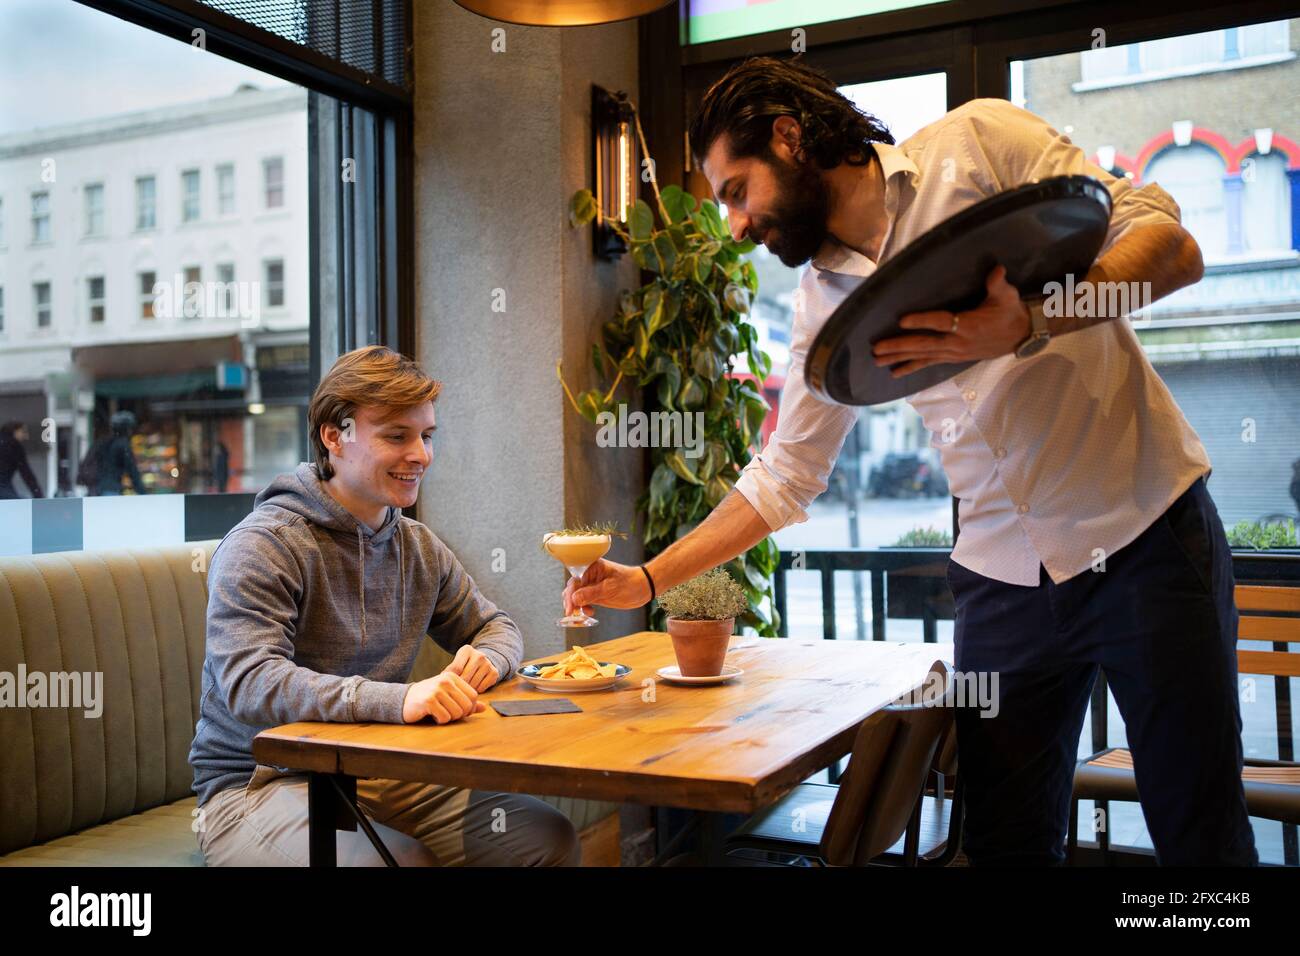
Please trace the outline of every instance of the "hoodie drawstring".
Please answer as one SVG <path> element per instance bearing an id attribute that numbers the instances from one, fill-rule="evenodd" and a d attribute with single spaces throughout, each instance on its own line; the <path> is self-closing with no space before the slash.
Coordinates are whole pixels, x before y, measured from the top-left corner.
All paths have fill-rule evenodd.
<path id="1" fill-rule="evenodd" d="M 405 573 L 403 553 L 403 544 L 404 530 L 398 517 L 397 538 L 399 557 L 399 638 L 403 637 L 405 632 L 404 625 L 405 595 Z"/>
<path id="2" fill-rule="evenodd" d="M 361 646 L 364 647 L 366 639 L 365 582 L 365 555 L 361 528 L 358 525 L 357 531 L 359 560 L 360 566 L 360 596 L 361 618 Z"/>

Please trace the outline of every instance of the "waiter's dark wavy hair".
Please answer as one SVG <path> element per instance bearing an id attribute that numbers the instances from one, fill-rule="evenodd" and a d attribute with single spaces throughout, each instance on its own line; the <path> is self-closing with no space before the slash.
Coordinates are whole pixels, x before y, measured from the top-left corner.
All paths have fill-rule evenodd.
<path id="1" fill-rule="evenodd" d="M 736 65 L 708 89 L 692 121 L 688 134 L 697 165 L 718 137 L 727 133 L 733 158 L 761 157 L 771 159 L 772 122 L 781 115 L 796 118 L 802 131 L 801 146 L 805 154 L 825 170 L 842 164 L 865 165 L 871 152 L 865 145 L 871 142 L 895 143 L 894 138 L 879 119 L 864 112 L 838 91 L 830 76 L 796 59 L 784 61 L 769 57 L 752 57 Z"/>

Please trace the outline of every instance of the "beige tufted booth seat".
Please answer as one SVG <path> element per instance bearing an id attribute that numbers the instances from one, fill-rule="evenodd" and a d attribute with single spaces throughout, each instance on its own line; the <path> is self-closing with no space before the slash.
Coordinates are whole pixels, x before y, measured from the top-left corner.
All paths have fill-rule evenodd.
<path id="1" fill-rule="evenodd" d="M 207 564 L 217 540 L 160 548 L 0 557 L 0 671 L 17 676 L 21 662 L 28 672 L 103 672 L 102 715 L 88 717 L 80 707 L 0 707 L 0 866 L 203 866 L 192 829 L 196 804 L 188 755 L 197 718 L 204 647 Z M 616 804 L 544 797 L 568 814 L 583 835 L 584 863 L 618 865 L 618 818 Z M 412 671 L 412 680 L 436 672 L 448 658 L 429 640 Z"/>

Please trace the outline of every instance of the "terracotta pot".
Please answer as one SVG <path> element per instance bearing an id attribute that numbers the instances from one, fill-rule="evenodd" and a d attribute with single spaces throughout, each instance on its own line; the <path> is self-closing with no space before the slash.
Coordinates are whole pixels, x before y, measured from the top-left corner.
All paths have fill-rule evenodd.
<path id="1" fill-rule="evenodd" d="M 734 630 L 735 619 L 715 620 L 688 620 L 669 618 L 667 624 L 680 672 L 683 676 L 698 677 L 721 675 L 726 653 Z"/>

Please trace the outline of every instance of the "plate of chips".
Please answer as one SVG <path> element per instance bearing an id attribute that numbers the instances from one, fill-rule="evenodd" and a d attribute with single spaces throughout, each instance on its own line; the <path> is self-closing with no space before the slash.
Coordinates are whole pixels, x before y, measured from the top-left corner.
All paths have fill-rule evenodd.
<path id="1" fill-rule="evenodd" d="M 631 668 L 621 664 L 595 661 L 583 648 L 575 646 L 567 656 L 559 660 L 525 665 L 517 671 L 521 679 L 539 690 L 567 692 L 593 691 L 608 688 L 631 672 Z"/>

